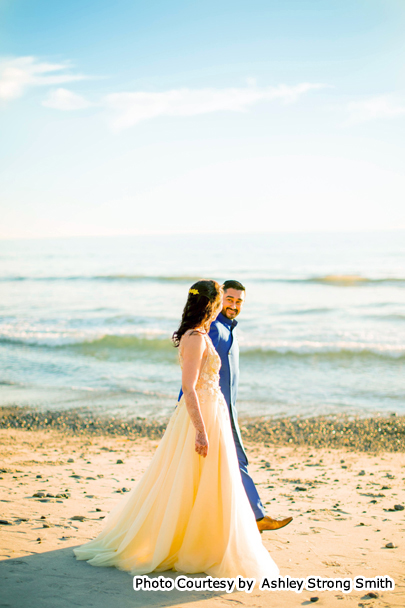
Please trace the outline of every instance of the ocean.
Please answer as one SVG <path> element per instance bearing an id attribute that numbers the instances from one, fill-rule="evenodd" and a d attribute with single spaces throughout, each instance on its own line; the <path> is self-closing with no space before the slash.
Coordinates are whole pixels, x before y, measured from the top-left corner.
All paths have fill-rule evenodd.
<path id="1" fill-rule="evenodd" d="M 379 412 L 405 414 L 405 231 L 396 232 L 305 234 L 199 234 L 0 241 L 0 405 L 24 405 L 46 410 L 80 409 L 94 413 L 125 417 L 159 418 L 169 416 L 175 406 L 180 386 L 178 355 L 169 338 L 178 326 L 190 284 L 201 278 L 237 279 L 246 286 L 246 301 L 238 320 L 237 332 L 241 350 L 238 410 L 241 416 L 306 416 L 341 413 L 369 416 Z"/>

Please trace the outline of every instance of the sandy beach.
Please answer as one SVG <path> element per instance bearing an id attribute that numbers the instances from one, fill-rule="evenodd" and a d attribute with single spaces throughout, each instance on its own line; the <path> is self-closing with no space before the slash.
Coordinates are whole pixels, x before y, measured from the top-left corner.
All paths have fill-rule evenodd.
<path id="1" fill-rule="evenodd" d="M 1 494 L 0 554 L 1 606 L 17 608 L 27 606 L 56 608 L 70 606 L 107 608 L 113 606 L 205 606 L 297 606 L 315 603 L 320 606 L 403 607 L 405 603 L 405 459 L 403 447 L 404 417 L 397 417 L 334 422 L 334 430 L 321 420 L 271 422 L 266 433 L 264 423 L 244 420 L 242 426 L 252 474 L 269 514 L 274 517 L 293 515 L 293 523 L 280 531 L 263 533 L 263 542 L 279 566 L 281 576 L 343 578 L 389 576 L 395 580 L 395 590 L 378 589 L 372 592 L 354 590 L 348 594 L 337 591 L 270 591 L 255 589 L 250 595 L 240 590 L 229 594 L 213 591 L 133 591 L 131 575 L 112 568 L 95 568 L 74 558 L 72 548 L 93 538 L 101 531 L 105 515 L 138 481 L 150 462 L 164 425 L 138 420 L 125 427 L 117 420 L 96 424 L 76 417 L 80 421 L 72 431 L 69 416 L 58 425 L 26 411 L 8 408 L 3 410 L 0 424 L 1 450 L 0 480 Z M 334 435 L 340 435 L 337 445 L 332 444 Z M 176 573 L 170 572 L 164 575 L 175 579 Z"/>

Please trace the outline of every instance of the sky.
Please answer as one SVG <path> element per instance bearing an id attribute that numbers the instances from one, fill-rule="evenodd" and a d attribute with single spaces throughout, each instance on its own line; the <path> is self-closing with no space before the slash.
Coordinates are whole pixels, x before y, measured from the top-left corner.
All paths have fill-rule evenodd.
<path id="1" fill-rule="evenodd" d="M 405 2 L 401 0 L 254 0 L 191 1 L 81 0 L 0 0 L 0 239 L 198 232 L 269 232 L 405 229 Z"/>

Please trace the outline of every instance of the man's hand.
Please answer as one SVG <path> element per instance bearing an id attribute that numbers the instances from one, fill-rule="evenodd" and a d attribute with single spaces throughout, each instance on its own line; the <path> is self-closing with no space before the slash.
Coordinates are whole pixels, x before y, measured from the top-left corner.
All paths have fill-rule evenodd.
<path id="1" fill-rule="evenodd" d="M 209 444 L 207 435 L 205 430 L 203 431 L 197 431 L 196 433 L 195 446 L 195 451 L 201 456 L 205 458 L 207 456 Z"/>

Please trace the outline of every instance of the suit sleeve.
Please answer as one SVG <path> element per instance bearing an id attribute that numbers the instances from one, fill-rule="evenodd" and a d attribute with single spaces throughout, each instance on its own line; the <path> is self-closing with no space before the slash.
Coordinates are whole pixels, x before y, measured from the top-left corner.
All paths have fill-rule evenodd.
<path id="1" fill-rule="evenodd" d="M 210 337 L 214 347 L 217 348 L 219 341 L 219 332 L 216 323 L 212 323 L 210 327 L 209 336 Z"/>

